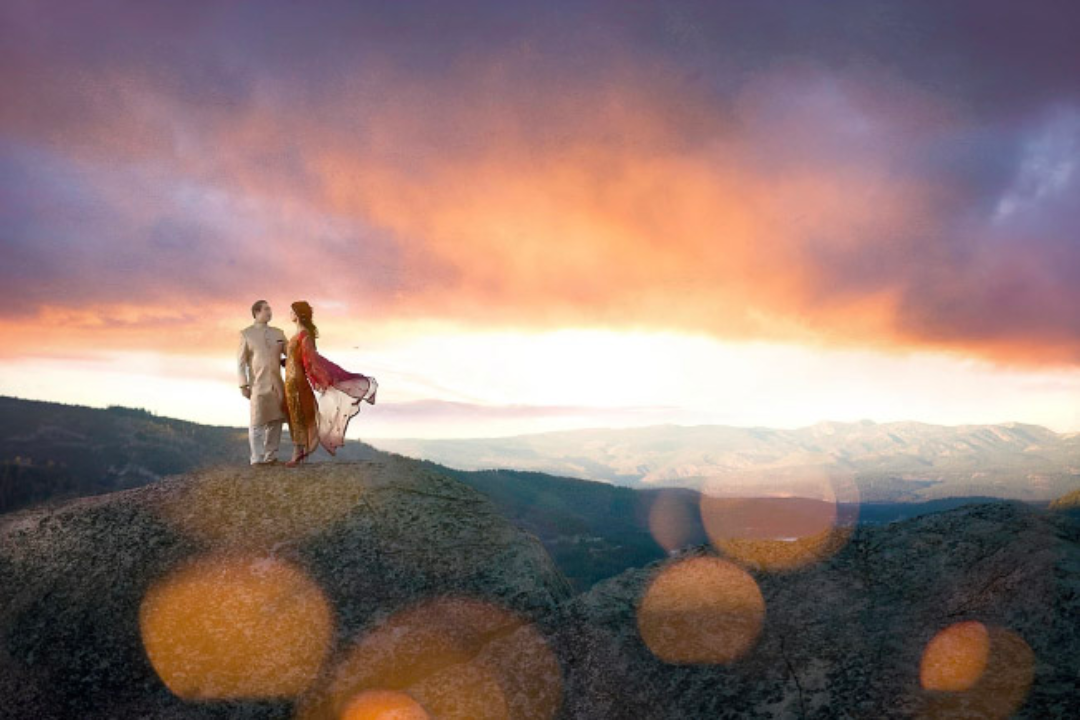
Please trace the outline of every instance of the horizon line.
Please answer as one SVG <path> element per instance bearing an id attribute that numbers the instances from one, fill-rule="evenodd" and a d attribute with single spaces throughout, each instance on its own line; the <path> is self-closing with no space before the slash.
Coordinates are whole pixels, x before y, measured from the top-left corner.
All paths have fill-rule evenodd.
<path id="1" fill-rule="evenodd" d="M 492 435 L 461 437 L 375 436 L 368 436 L 364 439 L 346 438 L 355 442 L 364 442 L 384 440 L 397 441 L 471 441 L 494 440 L 584 432 L 634 430 L 646 430 L 654 428 L 723 428 L 741 430 L 759 430 L 796 432 L 824 425 L 863 426 L 923 425 L 928 427 L 956 429 L 986 427 L 1026 427 L 1037 428 L 1062 438 L 1080 435 L 1080 431 L 1058 431 L 1041 424 L 1010 420 L 988 423 L 966 423 L 952 424 L 934 423 L 912 419 L 880 421 L 867 418 L 850 421 L 823 419 L 812 423 L 790 427 L 759 425 L 738 425 L 719 423 L 658 423 L 643 425 L 617 426 L 591 426 L 502 435 Z M 146 408 L 115 404 L 100 406 L 78 404 L 0 394 L 0 400 L 12 400 L 77 408 L 106 411 L 114 409 L 142 412 L 156 418 L 189 423 L 200 426 L 240 430 L 247 430 L 247 425 L 218 425 L 170 415 L 161 415 Z M 492 407 L 522 407 L 518 405 L 490 406 Z"/>

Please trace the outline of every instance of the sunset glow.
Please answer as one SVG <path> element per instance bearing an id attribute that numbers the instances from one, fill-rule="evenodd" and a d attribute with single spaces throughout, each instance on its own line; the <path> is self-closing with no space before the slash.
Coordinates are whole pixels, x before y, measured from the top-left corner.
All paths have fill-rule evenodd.
<path id="1" fill-rule="evenodd" d="M 377 3 L 316 10 L 279 2 L 263 10 L 229 3 L 132 7 L 104 2 L 85 4 L 9 3 L 4 6 L 0 166 L 5 198 L 0 279 L 0 393 L 98 406 L 121 404 L 206 423 L 242 426 L 247 412 L 233 380 L 233 347 L 254 299 L 267 298 L 288 334 L 287 304 L 301 297 L 313 303 L 327 356 L 380 380 L 380 402 L 349 430 L 353 438 L 489 436 L 588 426 L 717 423 L 793 427 L 823 420 L 912 420 L 948 424 L 1020 421 L 1080 432 L 1080 249 L 1075 240 L 1080 151 L 1080 101 L 1071 78 L 1058 73 L 1066 36 L 1054 31 L 1052 13 L 1008 21 L 1048 39 L 1015 58 L 1000 50 L 992 32 L 967 33 L 947 22 L 940 33 L 907 35 L 897 29 L 939 27 L 925 8 L 895 8 L 896 19 L 844 2 L 849 34 L 804 16 L 799 34 L 762 8 L 587 3 L 575 8 L 472 3 L 457 19 L 436 3 L 417 13 Z"/>

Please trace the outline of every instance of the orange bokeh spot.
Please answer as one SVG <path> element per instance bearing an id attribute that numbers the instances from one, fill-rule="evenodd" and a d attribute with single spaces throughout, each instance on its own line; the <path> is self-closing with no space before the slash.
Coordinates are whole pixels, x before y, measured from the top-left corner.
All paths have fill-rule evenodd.
<path id="1" fill-rule="evenodd" d="M 421 705 L 406 693 L 397 691 L 383 690 L 371 690 L 360 693 L 349 704 L 341 716 L 341 720 L 429 720 L 430 716 Z"/>
<path id="2" fill-rule="evenodd" d="M 847 542 L 857 522 L 858 508 L 857 488 L 852 477 L 831 476 L 820 470 L 804 470 L 785 475 L 778 473 L 769 476 L 740 478 L 740 484 L 726 485 L 718 481 L 704 487 L 700 501 L 702 522 L 713 545 L 731 560 L 747 567 L 772 571 L 790 570 L 827 558 L 839 550 Z M 732 492 L 757 493 L 752 497 L 729 497 Z"/>
<path id="3" fill-rule="evenodd" d="M 728 664 L 741 657 L 752 648 L 760 633 L 765 615 L 764 599 L 757 584 L 750 575 L 735 565 L 717 557 L 694 557 L 677 561 L 664 567 L 649 585 L 637 609 L 637 622 L 640 635 L 653 654 L 665 662 L 677 664 Z"/>
<path id="4" fill-rule="evenodd" d="M 1006 629 L 986 626 L 976 621 L 967 621 L 950 626 L 937 634 L 925 648 L 920 669 L 920 678 L 925 691 L 925 704 L 920 716 L 926 718 L 978 717 L 994 720 L 1008 718 L 1020 707 L 1027 695 L 1034 678 L 1034 653 L 1019 635 Z"/>
<path id="5" fill-rule="evenodd" d="M 304 691 L 314 679 L 328 651 L 333 628 L 332 612 L 319 587 L 295 566 L 273 558 L 234 556 L 198 558 L 170 574 L 147 591 L 140 608 L 140 630 L 147 655 L 158 676 L 175 695 L 185 699 L 238 699 L 291 698 Z"/>
<path id="6" fill-rule="evenodd" d="M 952 625 L 939 632 L 927 645 L 923 654 L 920 669 L 920 681 L 924 689 L 933 690 L 958 691 L 966 690 L 973 686 L 983 674 L 989 658 L 990 638 L 987 628 L 981 622 L 969 621 Z"/>
<path id="7" fill-rule="evenodd" d="M 689 493 L 685 491 L 664 489 L 659 491 L 650 507 L 648 520 L 650 531 L 657 543 L 667 551 L 675 550 L 686 546 L 691 541 L 698 511 L 697 504 Z"/>
<path id="8" fill-rule="evenodd" d="M 492 603 L 465 597 L 443 597 L 420 602 L 389 617 L 365 634 L 330 674 L 325 683 L 306 697 L 296 715 L 301 720 L 347 717 L 357 700 L 373 692 L 393 691 L 410 698 L 433 717 L 472 720 L 514 718 L 554 718 L 561 704 L 562 690 L 561 666 L 541 634 L 525 618 Z"/>

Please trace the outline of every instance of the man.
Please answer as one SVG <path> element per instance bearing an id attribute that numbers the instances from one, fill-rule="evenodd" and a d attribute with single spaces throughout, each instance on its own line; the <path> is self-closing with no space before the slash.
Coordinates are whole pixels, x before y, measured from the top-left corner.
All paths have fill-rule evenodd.
<path id="1" fill-rule="evenodd" d="M 259 300 L 252 305 L 253 324 L 241 331 L 238 355 L 238 374 L 241 392 L 250 402 L 249 439 L 252 465 L 268 465 L 276 463 L 283 422 L 286 418 L 284 385 L 281 375 L 282 358 L 286 354 L 287 344 L 283 330 L 267 325 L 272 317 L 271 308 L 265 300 Z"/>

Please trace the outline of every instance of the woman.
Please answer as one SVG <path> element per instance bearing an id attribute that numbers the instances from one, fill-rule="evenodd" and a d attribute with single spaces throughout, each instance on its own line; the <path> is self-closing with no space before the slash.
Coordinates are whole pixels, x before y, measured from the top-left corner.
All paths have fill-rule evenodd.
<path id="1" fill-rule="evenodd" d="M 359 403 L 364 400 L 373 405 L 376 400 L 377 383 L 375 379 L 358 373 L 350 373 L 317 353 L 315 342 L 318 332 L 312 320 L 313 309 L 306 301 L 298 301 L 291 305 L 291 317 L 297 329 L 289 341 L 286 361 L 285 385 L 290 433 L 294 446 L 293 458 L 285 465 L 294 467 L 315 451 L 320 444 L 332 455 L 342 446 L 349 420 L 359 412 Z M 317 401 L 312 388 L 321 393 Z"/>

